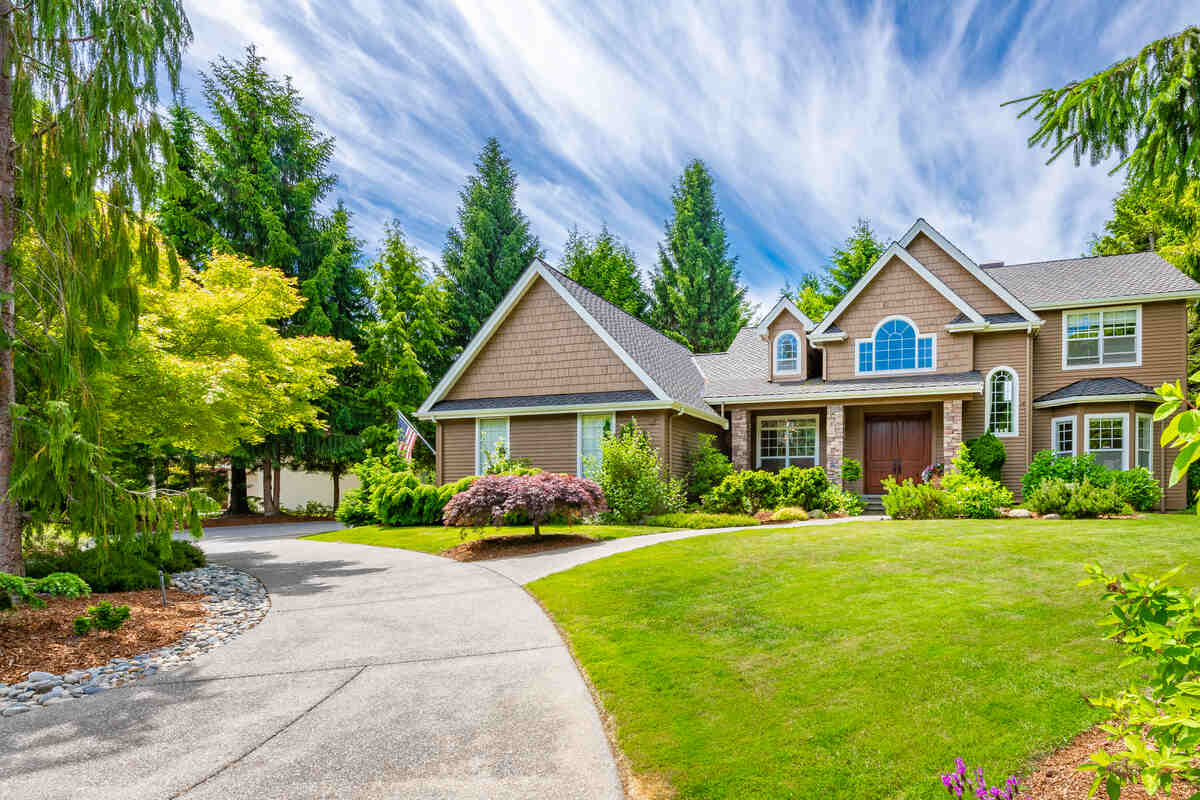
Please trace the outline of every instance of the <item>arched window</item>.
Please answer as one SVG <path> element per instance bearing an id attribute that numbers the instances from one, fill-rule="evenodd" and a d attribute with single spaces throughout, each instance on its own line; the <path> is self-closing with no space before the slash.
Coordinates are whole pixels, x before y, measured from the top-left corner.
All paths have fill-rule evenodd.
<path id="1" fill-rule="evenodd" d="M 790 373 L 797 372 L 799 368 L 799 340 L 796 334 L 789 331 L 781 334 L 775 339 L 775 373 Z"/>
<path id="2" fill-rule="evenodd" d="M 903 319 L 892 319 L 882 324 L 876 332 L 874 339 L 875 349 L 875 369 L 879 371 L 909 369 L 916 369 L 917 334 L 913 325 Z"/>
<path id="3" fill-rule="evenodd" d="M 1017 378 L 1015 373 L 1010 367 L 997 367 L 989 373 L 987 381 L 987 430 L 999 436 L 1013 436 L 1017 434 L 1018 428 L 1017 401 Z"/>

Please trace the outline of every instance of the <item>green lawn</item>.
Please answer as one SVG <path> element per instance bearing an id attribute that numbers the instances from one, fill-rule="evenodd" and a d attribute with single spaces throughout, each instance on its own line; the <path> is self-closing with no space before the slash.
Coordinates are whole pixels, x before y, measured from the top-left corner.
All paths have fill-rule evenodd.
<path id="1" fill-rule="evenodd" d="M 1142 520 L 1058 522 L 1029 520 L 854 523 L 832 526 L 753 530 L 671 542 L 607 558 L 541 580 L 530 585 L 565 631 L 618 727 L 619 741 L 637 773 L 665 778 L 686 798 L 944 798 L 938 775 L 959 755 L 997 781 L 1100 720 L 1080 696 L 1115 689 L 1135 678 L 1134 670 L 1117 671 L 1121 657 L 1094 624 L 1104 613 L 1097 587 L 1077 588 L 1085 563 L 1099 560 L 1106 568 L 1157 571 L 1191 561 L 1178 580 L 1200 585 L 1200 522 L 1193 516 L 1164 515 Z"/>
<path id="2" fill-rule="evenodd" d="M 532 526 L 485 527 L 465 530 L 465 537 L 461 529 L 441 526 L 419 527 L 389 527 L 370 525 L 306 536 L 301 538 L 322 541 L 331 541 L 401 548 L 436 554 L 471 540 L 493 536 L 527 535 L 533 533 Z M 674 528 L 650 526 L 580 525 L 571 526 L 541 526 L 542 534 L 555 534 L 570 533 L 589 536 L 602 540 L 675 530 Z"/>

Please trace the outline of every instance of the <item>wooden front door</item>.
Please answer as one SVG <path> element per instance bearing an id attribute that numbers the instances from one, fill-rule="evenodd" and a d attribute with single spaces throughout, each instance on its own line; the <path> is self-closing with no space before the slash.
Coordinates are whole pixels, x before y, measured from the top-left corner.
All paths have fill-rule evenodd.
<path id="1" fill-rule="evenodd" d="M 916 415 L 865 417 L 865 465 L 865 493 L 878 494 L 883 492 L 882 480 L 890 475 L 899 480 L 910 478 L 919 481 L 922 470 L 932 462 L 932 427 L 930 413 Z"/>

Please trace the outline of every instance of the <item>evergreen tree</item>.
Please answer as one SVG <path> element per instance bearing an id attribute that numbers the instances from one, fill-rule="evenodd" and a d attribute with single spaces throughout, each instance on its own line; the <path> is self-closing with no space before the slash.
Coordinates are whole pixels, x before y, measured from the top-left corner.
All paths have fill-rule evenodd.
<path id="1" fill-rule="evenodd" d="M 835 248 L 829 262 L 826 278 L 823 282 L 825 299 L 829 309 L 833 308 L 870 269 L 886 248 L 884 244 L 878 240 L 867 219 L 859 218 L 843 247 Z"/>
<path id="2" fill-rule="evenodd" d="M 192 35 L 180 0 L 96 4 L 57 0 L 23 3 L 0 0 L 0 571 L 23 575 L 21 506 L 36 519 L 46 506 L 69 504 L 66 522 L 73 530 L 88 530 L 103 553 L 110 533 L 127 537 L 156 513 L 143 502 L 140 513 L 119 514 L 117 506 L 133 507 L 134 500 L 108 480 L 96 409 L 67 403 L 103 354 L 94 346 L 91 333 L 99 325 L 132 334 L 137 311 L 136 270 L 156 276 L 161 265 L 158 235 L 141 220 L 140 210 L 157 192 L 161 157 L 173 158 L 168 134 L 156 114 L 159 84 L 177 87 L 183 49 Z M 34 267 L 32 281 L 20 287 L 23 303 L 59 323 L 48 350 L 33 350 L 17 339 L 16 275 L 21 264 Z M 39 376 L 39 392 L 18 385 L 16 350 L 25 369 Z M 22 253 L 15 247 L 21 237 L 38 244 Z M 173 271 L 178 266 L 168 246 Z"/>
<path id="3" fill-rule="evenodd" d="M 694 352 L 724 351 L 751 316 L 745 288 L 741 283 L 736 257 L 730 255 L 723 216 L 717 206 L 711 175 L 702 160 L 695 160 L 688 164 L 673 190 L 672 201 L 675 216 L 665 224 L 665 241 L 659 244 L 659 264 L 652 278 L 651 323 L 665 332 L 678 334 Z"/>
<path id="4" fill-rule="evenodd" d="M 198 133 L 198 122 L 195 112 L 180 101 L 172 105 L 170 111 L 171 142 L 177 158 L 166 166 L 166 180 L 156 220 L 160 229 L 173 243 L 179 255 L 195 266 L 201 267 L 214 243 L 214 232 L 211 222 L 214 216 L 213 197 L 200 181 L 201 170 L 200 151 L 197 141 Z"/>
<path id="5" fill-rule="evenodd" d="M 340 200 L 331 215 L 318 223 L 318 249 L 322 257 L 315 270 L 301 285 L 301 291 L 307 301 L 303 330 L 305 334 L 328 335 L 353 342 L 357 348 L 362 345 L 362 327 L 370 315 L 368 286 L 366 273 L 359 267 L 362 257 L 362 241 L 351 234 L 351 215 Z"/>
<path id="6" fill-rule="evenodd" d="M 826 294 L 821 291 L 821 283 L 818 277 L 810 273 L 803 276 L 799 288 L 792 287 L 790 283 L 785 284 L 781 294 L 790 299 L 814 322 L 819 322 L 833 307 Z"/>
<path id="7" fill-rule="evenodd" d="M 639 270 L 632 250 L 613 235 L 605 225 L 596 237 L 590 237 L 575 228 L 569 234 L 560 264 L 560 270 L 569 277 L 639 319 L 647 319 L 649 298 L 642 284 Z"/>
<path id="8" fill-rule="evenodd" d="M 452 327 L 451 346 L 460 349 L 468 343 L 530 263 L 545 254 L 538 238 L 529 231 L 529 222 L 516 204 L 517 174 L 495 138 L 490 138 L 484 147 L 476 164 L 476 174 L 469 177 L 460 197 L 457 226 L 450 229 L 443 252 L 441 270 L 449 282 L 449 317 Z"/>

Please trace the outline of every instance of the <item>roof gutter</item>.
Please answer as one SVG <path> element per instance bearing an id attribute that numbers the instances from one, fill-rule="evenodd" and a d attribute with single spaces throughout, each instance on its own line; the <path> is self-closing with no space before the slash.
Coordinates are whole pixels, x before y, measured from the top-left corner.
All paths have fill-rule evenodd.
<path id="1" fill-rule="evenodd" d="M 712 403 L 737 405 L 741 404 L 786 403 L 848 399 L 863 399 L 881 397 L 913 396 L 919 393 L 914 399 L 919 399 L 926 396 L 939 396 L 963 394 L 983 394 L 983 381 L 967 384 L 957 384 L 935 387 L 903 387 L 899 388 L 783 395 L 721 396 L 706 397 L 706 402 Z"/>
<path id="2" fill-rule="evenodd" d="M 970 332 L 989 332 L 1022 331 L 1026 333 L 1031 333 L 1040 329 L 1045 322 L 1040 320 L 1036 323 L 1024 321 L 1018 322 L 996 323 L 986 323 L 981 324 L 969 322 L 965 323 L 952 323 L 945 326 L 946 330 L 951 333 Z"/>
<path id="3" fill-rule="evenodd" d="M 1070 405 L 1077 405 L 1113 402 L 1148 401 L 1158 402 L 1162 399 L 1158 395 L 1143 393 L 1129 393 L 1127 394 L 1076 396 L 1044 401 L 1034 401 L 1033 408 L 1051 408 Z"/>
<path id="4" fill-rule="evenodd" d="M 665 402 L 657 400 L 627 402 L 559 405 L 555 406 L 531 406 L 496 408 L 464 409 L 420 412 L 413 415 L 422 420 L 445 420 L 545 415 L 572 413 L 593 413 L 650 410 L 676 411 L 680 414 L 686 414 L 713 423 L 724 429 L 728 429 L 728 421 L 721 417 L 711 413 L 707 413 L 680 402 Z"/>
<path id="5" fill-rule="evenodd" d="M 1122 304 L 1129 303 L 1200 299 L 1200 290 L 1187 290 L 1183 291 L 1143 295 L 1134 295 L 1114 297 L 1106 297 L 1058 303 L 1043 304 L 1031 307 L 1037 310 L 1046 310 L 1065 309 Z"/>

